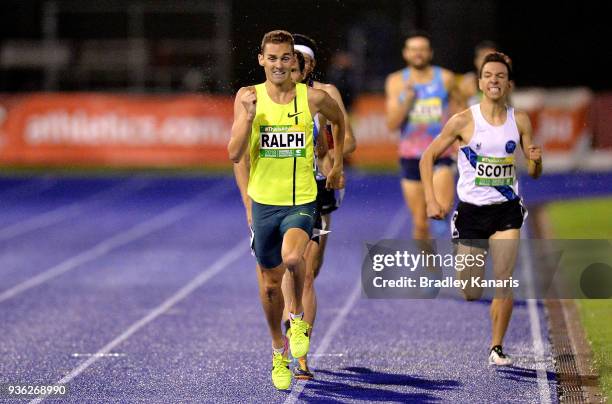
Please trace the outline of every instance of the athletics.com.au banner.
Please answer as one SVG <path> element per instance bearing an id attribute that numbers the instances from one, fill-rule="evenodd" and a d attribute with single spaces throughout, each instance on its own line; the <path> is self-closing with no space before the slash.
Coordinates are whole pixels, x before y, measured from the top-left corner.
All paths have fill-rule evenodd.
<path id="1" fill-rule="evenodd" d="M 22 165 L 50 164 L 65 165 L 155 166 L 230 166 L 226 149 L 231 127 L 233 102 L 231 97 L 186 95 L 182 96 L 151 96 L 78 94 L 40 94 L 0 97 L 0 163 Z"/>
<path id="2" fill-rule="evenodd" d="M 184 166 L 231 167 L 226 150 L 230 134 L 233 112 L 233 97 L 204 95 L 162 96 L 111 95 L 87 93 L 66 94 L 32 94 L 20 96 L 0 96 L 0 165 L 50 165 L 159 166 Z M 518 91 L 513 94 L 513 104 L 530 112 L 534 125 L 537 143 L 543 145 L 548 162 L 552 153 L 561 153 L 563 165 L 567 166 L 567 157 L 574 154 L 581 140 L 589 135 L 586 119 L 586 113 L 592 96 L 587 90 L 554 91 L 539 90 Z M 351 158 L 354 165 L 364 167 L 370 166 L 391 168 L 396 167 L 399 132 L 388 130 L 385 123 L 385 103 L 383 95 L 361 95 L 355 104 L 352 114 L 352 122 L 359 147 Z"/>

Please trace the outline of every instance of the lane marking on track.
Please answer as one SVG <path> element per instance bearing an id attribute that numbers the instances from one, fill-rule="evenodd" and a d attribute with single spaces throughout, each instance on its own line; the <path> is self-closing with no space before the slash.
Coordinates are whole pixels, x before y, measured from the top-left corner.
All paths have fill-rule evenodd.
<path id="1" fill-rule="evenodd" d="M 331 323 L 313 356 L 316 357 L 308 364 L 313 367 L 316 363 L 316 358 L 324 355 L 334 336 L 340 328 L 359 297 L 361 292 L 361 278 L 360 276 L 350 295 L 338 314 Z M 389 239 L 397 237 L 408 218 L 405 207 L 403 205 L 393 217 L 381 239 Z M 295 403 L 306 386 L 307 381 L 296 381 L 290 395 L 284 401 L 285 404 Z"/>
<path id="2" fill-rule="evenodd" d="M 30 289 L 76 268 L 87 262 L 94 260 L 108 253 L 117 248 L 128 244 L 176 222 L 194 211 L 201 209 L 205 203 L 217 200 L 230 191 L 226 183 L 221 182 L 185 202 L 175 206 L 126 230 L 121 230 L 114 235 L 86 250 L 0 293 L 0 303 L 12 298 Z M 209 195 L 216 196 L 211 199 Z"/>
<path id="3" fill-rule="evenodd" d="M 99 204 L 101 198 L 105 198 L 105 203 L 119 196 L 124 196 L 138 191 L 143 188 L 152 181 L 146 180 L 147 181 L 131 179 L 114 185 L 109 188 L 93 194 L 86 197 L 82 200 L 73 202 L 67 205 L 61 206 L 50 211 L 42 213 L 0 229 L 0 241 L 4 241 L 31 231 L 43 228 L 57 223 L 81 212 L 86 209 L 88 204 Z"/>
<path id="4" fill-rule="evenodd" d="M 74 353 L 69 356 L 76 358 L 83 357 L 124 357 L 127 355 L 124 353 L 112 353 L 108 352 L 110 353 Z"/>
<path id="5" fill-rule="evenodd" d="M 110 353 L 115 347 L 125 341 L 142 328 L 153 321 L 189 295 L 218 273 L 240 258 L 248 252 L 249 238 L 242 240 L 229 251 L 219 258 L 209 267 L 184 286 L 173 295 L 151 311 L 144 317 L 134 323 L 126 330 L 95 353 L 88 359 L 75 368 L 60 380 L 55 383 L 55 385 L 67 384 L 82 373 L 99 359 L 105 355 Z M 29 402 L 32 404 L 39 403 L 48 396 L 42 395 Z"/>
<path id="6" fill-rule="evenodd" d="M 527 302 L 531 332 L 534 352 L 537 380 L 540 402 L 546 404 L 551 403 L 551 394 L 547 375 L 544 352 L 544 346 L 540 324 L 540 320 L 538 312 L 537 299 L 528 297 Z M 527 297 L 535 296 L 533 281 L 533 271 L 532 258 L 526 243 L 526 233 L 523 226 L 521 233 L 522 239 L 520 245 L 520 252 L 521 265 L 525 274 L 525 278 L 527 291 Z"/>

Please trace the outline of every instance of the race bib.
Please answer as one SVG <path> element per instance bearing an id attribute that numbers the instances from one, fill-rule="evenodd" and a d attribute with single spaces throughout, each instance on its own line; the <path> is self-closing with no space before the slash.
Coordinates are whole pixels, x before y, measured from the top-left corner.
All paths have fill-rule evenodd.
<path id="1" fill-rule="evenodd" d="M 417 99 L 414 104 L 413 108 L 410 113 L 410 123 L 419 124 L 427 124 L 440 122 L 442 118 L 442 102 L 440 98 L 428 98 L 424 99 Z"/>
<path id="2" fill-rule="evenodd" d="M 259 146 L 261 158 L 279 158 L 302 157 L 306 157 L 306 134 L 302 125 L 274 125 L 264 126 L 260 126 Z"/>
<path id="3" fill-rule="evenodd" d="M 514 185 L 514 156 L 504 157 L 495 157 L 477 156 L 476 173 L 475 184 L 478 186 L 493 186 Z"/>

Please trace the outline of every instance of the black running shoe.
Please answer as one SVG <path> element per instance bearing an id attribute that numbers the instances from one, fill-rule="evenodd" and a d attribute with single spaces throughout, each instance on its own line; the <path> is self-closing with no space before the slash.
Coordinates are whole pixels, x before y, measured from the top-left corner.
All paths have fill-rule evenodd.
<path id="1" fill-rule="evenodd" d="M 511 366 L 513 362 L 511 358 L 507 355 L 503 353 L 502 346 L 500 345 L 496 345 L 491 349 L 490 354 L 488 359 L 489 365 L 504 366 Z"/>
<path id="2" fill-rule="evenodd" d="M 299 380 L 312 380 L 314 377 L 313 373 L 311 373 L 307 366 L 304 370 L 298 363 L 293 369 L 293 373 L 294 377 L 295 378 Z"/>

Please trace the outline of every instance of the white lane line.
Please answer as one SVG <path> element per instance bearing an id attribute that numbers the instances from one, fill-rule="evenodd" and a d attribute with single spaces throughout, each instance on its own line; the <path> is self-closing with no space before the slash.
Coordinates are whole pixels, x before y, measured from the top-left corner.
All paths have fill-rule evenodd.
<path id="1" fill-rule="evenodd" d="M 108 352 L 110 353 L 75 353 L 71 354 L 71 357 L 77 358 L 82 357 L 124 357 L 127 355 L 124 353 L 112 353 Z"/>
<path id="2" fill-rule="evenodd" d="M 52 225 L 61 221 L 84 210 L 88 204 L 94 203 L 99 203 L 101 198 L 105 198 L 107 202 L 118 196 L 122 195 L 135 192 L 143 188 L 150 183 L 150 180 L 132 179 L 124 181 L 109 188 L 88 196 L 82 200 L 74 202 L 68 205 L 62 206 L 47 212 L 31 217 L 26 220 L 15 223 L 4 228 L 0 229 L 0 242 L 28 232 Z"/>
<path id="3" fill-rule="evenodd" d="M 390 239 L 398 236 L 403 226 L 405 225 L 408 218 L 407 210 L 404 206 L 396 212 L 388 226 L 384 234 L 382 239 Z"/>
<path id="4" fill-rule="evenodd" d="M 113 236 L 78 254 L 11 288 L 0 293 L 0 303 L 9 299 L 27 290 L 74 269 L 85 263 L 104 255 L 113 250 L 163 228 L 179 220 L 194 211 L 202 208 L 205 202 L 211 201 L 210 196 L 222 196 L 229 191 L 227 185 L 222 182 L 189 200 L 134 226 L 127 230 L 122 230 Z"/>
<path id="5" fill-rule="evenodd" d="M 211 265 L 173 295 L 161 304 L 152 310 L 144 317 L 134 323 L 121 334 L 101 348 L 88 359 L 82 363 L 61 379 L 54 384 L 59 385 L 68 383 L 88 368 L 99 359 L 110 352 L 117 346 L 128 339 L 129 337 L 167 311 L 209 280 L 215 275 L 238 259 L 249 251 L 249 239 L 245 238 Z M 31 401 L 30 404 L 39 403 L 47 396 L 42 395 Z"/>
<path id="6" fill-rule="evenodd" d="M 526 243 L 527 241 L 525 231 L 521 229 L 522 239 L 520 245 L 520 253 L 521 265 L 525 274 L 525 278 L 527 293 L 527 302 L 535 360 L 538 389 L 541 403 L 551 403 L 551 395 L 545 363 L 544 347 L 537 304 L 537 299 L 529 297 L 535 297 L 535 293 L 533 279 L 533 265 L 532 258 Z"/>
<path id="7" fill-rule="evenodd" d="M 314 367 L 317 361 L 316 359 L 324 355 L 334 336 L 340 328 L 359 297 L 361 292 L 361 277 L 359 277 L 349 297 L 340 311 L 331 323 L 313 356 L 315 357 L 309 363 L 310 367 Z M 390 239 L 398 236 L 408 217 L 406 213 L 406 209 L 403 205 L 394 216 L 386 229 L 382 239 Z M 284 402 L 286 404 L 295 403 L 302 392 L 305 386 L 309 382 L 305 381 L 299 381 L 295 383 L 291 393 Z"/>
<path id="8" fill-rule="evenodd" d="M 12 197 L 23 197 L 33 193 L 41 193 L 51 188 L 57 184 L 57 179 L 43 178 L 46 180 L 40 185 L 41 179 L 34 180 L 0 192 L 0 196 L 3 198 Z"/>

